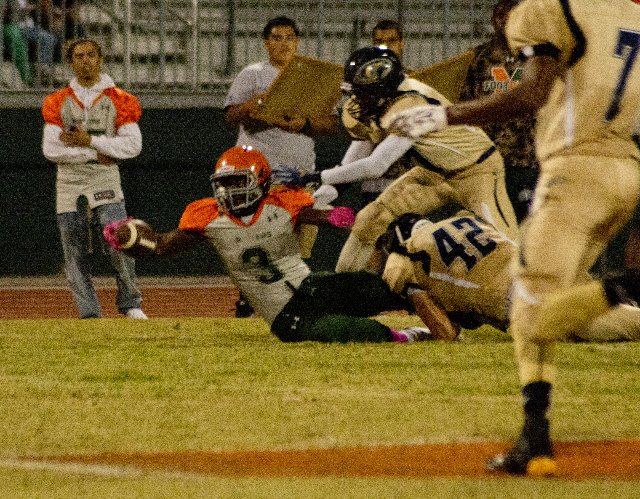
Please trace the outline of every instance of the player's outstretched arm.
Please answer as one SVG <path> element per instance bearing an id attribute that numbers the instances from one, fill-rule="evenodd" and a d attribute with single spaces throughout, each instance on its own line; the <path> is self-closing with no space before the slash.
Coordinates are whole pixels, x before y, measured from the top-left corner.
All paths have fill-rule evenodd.
<path id="1" fill-rule="evenodd" d="M 109 224 L 103 229 L 103 236 L 111 247 L 128 255 L 137 258 L 155 255 L 164 256 L 176 254 L 191 248 L 204 240 L 204 236 L 198 232 L 175 229 L 169 232 L 158 234 L 144 221 L 129 217 Z"/>
<path id="2" fill-rule="evenodd" d="M 414 140 L 409 138 L 392 135 L 385 138 L 373 151 L 370 155 L 356 159 L 349 163 L 343 163 L 333 168 L 327 169 L 321 171 L 302 174 L 295 168 L 284 165 L 277 165 L 272 167 L 272 175 L 282 184 L 304 186 L 314 183 L 320 183 L 324 185 L 331 185 L 349 183 L 367 179 L 379 178 L 390 168 L 392 164 L 405 154 L 413 146 Z M 359 149 L 365 150 L 365 144 Z M 358 142 L 366 144 L 362 140 Z"/>
<path id="3" fill-rule="evenodd" d="M 407 296 L 408 300 L 413 306 L 416 313 L 433 334 L 435 339 L 446 341 L 455 341 L 459 334 L 461 329 L 459 325 L 452 322 L 449 318 L 445 309 L 434 301 L 424 290 L 412 287 L 408 289 Z"/>
<path id="4" fill-rule="evenodd" d="M 561 70 L 561 65 L 553 56 L 539 55 L 528 59 L 523 70 L 523 77 L 518 86 L 506 92 L 497 93 L 469 101 L 460 102 L 446 107 L 429 105 L 417 106 L 400 112 L 390 117 L 389 130 L 414 139 L 442 130 L 449 125 L 483 125 L 487 123 L 505 121 L 513 117 L 537 111 L 545 104 L 555 80 Z"/>
<path id="5" fill-rule="evenodd" d="M 471 101 L 460 102 L 446 108 L 447 121 L 449 125 L 463 124 L 472 125 L 482 125 L 489 122 L 504 121 L 513 117 L 537 111 L 545 104 L 554 82 L 560 71 L 560 63 L 553 57 L 545 55 L 529 58 L 523 69 L 523 76 L 519 85 L 507 92 L 492 94 L 482 98 Z"/>
<path id="6" fill-rule="evenodd" d="M 318 225 L 331 224 L 337 227 L 351 227 L 355 221 L 355 215 L 353 209 L 346 207 L 337 207 L 330 209 L 319 209 L 309 206 L 302 209 L 298 214 L 296 222 L 298 224 L 302 223 L 314 225 Z"/>

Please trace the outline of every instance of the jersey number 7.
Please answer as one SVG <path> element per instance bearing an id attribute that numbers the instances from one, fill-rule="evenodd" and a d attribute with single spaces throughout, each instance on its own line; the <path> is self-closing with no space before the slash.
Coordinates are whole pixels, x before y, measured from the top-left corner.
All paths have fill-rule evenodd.
<path id="1" fill-rule="evenodd" d="M 605 114 L 604 121 L 609 122 L 615 118 L 620 110 L 620 103 L 632 68 L 637 58 L 638 52 L 640 48 L 640 33 L 629 30 L 619 29 L 618 36 L 618 41 L 614 53 L 614 57 L 621 58 L 625 60 L 619 76 L 618 81 L 608 108 Z"/>

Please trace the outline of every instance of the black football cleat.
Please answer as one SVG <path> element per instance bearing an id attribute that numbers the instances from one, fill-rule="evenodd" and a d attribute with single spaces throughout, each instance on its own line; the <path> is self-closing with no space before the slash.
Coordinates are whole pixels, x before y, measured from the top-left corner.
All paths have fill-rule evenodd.
<path id="1" fill-rule="evenodd" d="M 254 310 L 248 302 L 243 299 L 241 299 L 235 302 L 236 307 L 235 312 L 235 318 L 251 318 L 254 314 Z"/>
<path id="2" fill-rule="evenodd" d="M 557 474 L 557 464 L 553 456 L 552 446 L 549 435 L 549 424 L 546 417 L 535 421 L 526 420 L 523 429 L 514 446 L 506 455 L 497 455 L 484 464 L 487 469 L 493 471 L 502 471 L 514 475 L 525 475 L 535 477 L 547 477 Z"/>

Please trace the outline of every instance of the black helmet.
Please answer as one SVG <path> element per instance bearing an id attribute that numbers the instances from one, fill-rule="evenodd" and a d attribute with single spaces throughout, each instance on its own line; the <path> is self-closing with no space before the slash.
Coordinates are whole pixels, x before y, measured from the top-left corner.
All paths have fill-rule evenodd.
<path id="1" fill-rule="evenodd" d="M 425 216 L 414 213 L 406 213 L 395 218 L 388 226 L 386 232 L 379 237 L 376 242 L 376 248 L 381 250 L 381 256 L 385 262 L 391 253 L 397 253 L 407 256 L 409 255 L 406 247 L 407 241 L 415 232 L 431 223 Z"/>
<path id="2" fill-rule="evenodd" d="M 382 107 L 386 100 L 395 96 L 398 87 L 404 79 L 404 75 L 401 62 L 397 55 L 389 49 L 377 47 L 364 47 L 353 52 L 345 64 L 343 90 L 347 93 L 354 96 L 360 109 L 357 118 L 361 118 L 365 115 L 371 117 Z"/>

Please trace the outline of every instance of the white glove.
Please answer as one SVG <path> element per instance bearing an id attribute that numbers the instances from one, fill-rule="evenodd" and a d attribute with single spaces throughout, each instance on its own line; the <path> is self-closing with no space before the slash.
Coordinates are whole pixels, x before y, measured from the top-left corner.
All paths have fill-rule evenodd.
<path id="1" fill-rule="evenodd" d="M 314 207 L 320 209 L 327 209 L 333 207 L 329 204 L 333 201 L 338 197 L 338 193 L 337 189 L 333 186 L 328 184 L 323 184 L 313 193 L 313 197 L 315 202 Z"/>
<path id="2" fill-rule="evenodd" d="M 445 107 L 432 105 L 423 105 L 410 108 L 400 112 L 390 117 L 389 131 L 396 132 L 413 139 L 416 139 L 427 134 L 443 130 L 447 125 L 447 120 Z"/>

